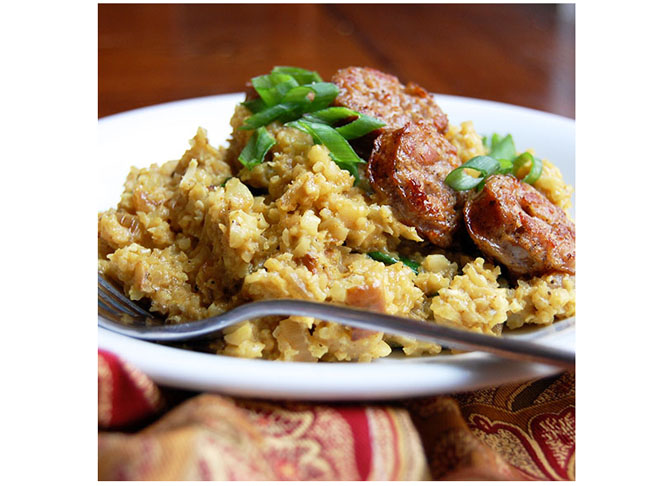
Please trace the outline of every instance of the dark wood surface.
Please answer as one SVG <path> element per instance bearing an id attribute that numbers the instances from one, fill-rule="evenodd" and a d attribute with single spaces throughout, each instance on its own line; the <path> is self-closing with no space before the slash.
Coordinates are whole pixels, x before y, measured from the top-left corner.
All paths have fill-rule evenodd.
<path id="1" fill-rule="evenodd" d="M 354 4 L 162 5 L 128 5 L 104 4 L 98 6 L 98 117 L 172 100 L 240 91 L 251 77 L 268 72 L 275 65 L 293 65 L 316 70 L 327 80 L 338 68 L 354 65 L 370 66 L 397 75 L 403 82 L 414 81 L 433 92 L 501 101 L 574 117 L 575 85 L 575 45 L 573 7 L 550 5 L 427 5 Z"/>

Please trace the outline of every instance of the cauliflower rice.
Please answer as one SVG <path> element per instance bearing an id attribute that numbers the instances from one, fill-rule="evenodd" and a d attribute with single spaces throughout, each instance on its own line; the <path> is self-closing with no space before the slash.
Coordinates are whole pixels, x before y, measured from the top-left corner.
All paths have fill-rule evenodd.
<path id="1" fill-rule="evenodd" d="M 373 194 L 355 185 L 353 175 L 334 164 L 323 145 L 314 145 L 310 135 L 274 122 L 267 128 L 276 140 L 272 160 L 248 170 L 235 162 L 250 132 L 235 130 L 250 113 L 239 105 L 232 119 L 233 135 L 228 148 L 209 146 L 206 132 L 200 127 L 181 159 L 141 169 L 131 168 L 117 207 L 98 214 L 99 270 L 120 283 L 131 300 L 150 302 L 151 310 L 163 314 L 171 324 L 216 315 L 243 303 L 262 299 L 295 298 L 365 307 L 378 311 L 456 326 L 487 334 L 500 334 L 505 325 L 512 329 L 528 324 L 546 325 L 575 314 L 575 277 L 558 273 L 508 283 L 501 275 L 500 267 L 489 264 L 482 256 L 458 254 L 442 250 L 420 239 L 415 228 L 398 222 L 390 206 L 379 204 Z M 389 355 L 394 348 L 401 348 L 406 356 L 438 354 L 442 346 L 406 338 L 355 330 L 338 324 L 305 317 L 270 317 L 241 323 L 227 330 L 223 339 L 210 343 L 211 351 L 231 356 L 299 361 L 368 361 Z M 567 209 L 573 189 L 565 184 L 558 169 L 544 160 L 544 171 L 534 186 L 558 206 Z M 486 151 L 470 121 L 450 128 L 446 136 L 456 147 L 463 162 Z M 419 274 L 400 262 L 388 266 L 367 256 L 370 251 L 404 255 L 420 263 Z"/>

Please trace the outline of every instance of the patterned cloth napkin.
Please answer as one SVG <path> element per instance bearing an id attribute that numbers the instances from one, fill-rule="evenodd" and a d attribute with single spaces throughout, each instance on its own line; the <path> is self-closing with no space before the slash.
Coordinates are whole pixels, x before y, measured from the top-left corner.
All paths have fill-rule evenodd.
<path id="1" fill-rule="evenodd" d="M 146 376 L 111 353 L 99 351 L 98 358 L 98 471 L 100 480 L 532 480 L 573 480 L 575 440 L 575 377 L 568 373 L 538 380 L 449 396 L 365 404 L 346 404 L 278 402 L 234 398 L 215 394 L 196 394 L 158 387 Z"/>

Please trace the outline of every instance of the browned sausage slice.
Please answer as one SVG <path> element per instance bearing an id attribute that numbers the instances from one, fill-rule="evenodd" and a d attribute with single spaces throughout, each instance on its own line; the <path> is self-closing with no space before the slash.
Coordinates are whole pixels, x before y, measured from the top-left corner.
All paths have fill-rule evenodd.
<path id="1" fill-rule="evenodd" d="M 399 220 L 404 223 L 416 227 L 421 235 L 439 247 L 447 247 L 451 244 L 453 235 L 460 221 L 461 212 L 458 194 L 443 182 L 447 174 L 461 164 L 455 148 L 436 128 L 431 122 L 421 121 L 408 124 L 401 128 L 385 130 L 376 140 L 367 168 L 368 177 L 373 189 L 393 207 Z"/>
<path id="2" fill-rule="evenodd" d="M 504 265 L 515 275 L 538 275 L 556 271 L 575 274 L 575 226 L 562 209 L 558 208 L 533 187 L 511 176 L 497 175 L 490 177 L 486 182 L 483 190 L 467 202 L 464 209 L 464 218 L 468 232 L 479 249 Z"/>
<path id="3" fill-rule="evenodd" d="M 339 93 L 334 104 L 352 109 L 361 113 L 381 119 L 387 124 L 383 129 L 403 127 L 408 121 L 430 120 L 439 132 L 446 133 L 448 126 L 448 121 L 447 117 L 434 100 L 432 95 L 421 87 L 413 83 L 404 86 L 396 77 L 371 68 L 364 67 L 348 67 L 337 71 L 333 76 L 331 81 L 339 87 Z"/>

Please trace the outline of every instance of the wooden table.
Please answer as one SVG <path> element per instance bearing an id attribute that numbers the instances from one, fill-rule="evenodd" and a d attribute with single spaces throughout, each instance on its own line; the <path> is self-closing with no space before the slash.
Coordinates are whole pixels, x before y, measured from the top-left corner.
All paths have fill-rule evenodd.
<path id="1" fill-rule="evenodd" d="M 575 44 L 573 10 L 570 6 L 542 5 L 375 5 L 361 4 L 205 5 L 126 5 L 104 4 L 98 7 L 99 117 L 162 102 L 208 95 L 241 91 L 249 78 L 267 72 L 275 65 L 293 65 L 317 70 L 326 81 L 339 68 L 351 65 L 371 66 L 396 75 L 404 82 L 414 81 L 433 92 L 501 101 L 574 117 L 575 81 Z"/>

